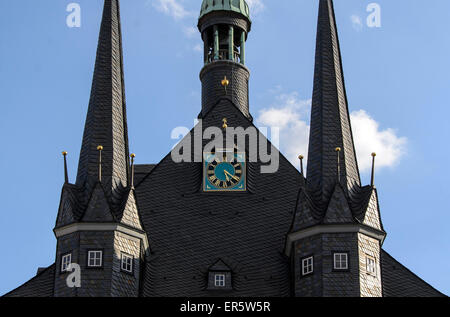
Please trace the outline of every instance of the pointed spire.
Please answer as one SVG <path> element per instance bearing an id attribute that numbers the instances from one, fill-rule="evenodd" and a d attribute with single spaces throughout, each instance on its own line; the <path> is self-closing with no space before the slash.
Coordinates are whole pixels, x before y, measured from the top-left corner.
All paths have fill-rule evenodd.
<path id="1" fill-rule="evenodd" d="M 101 144 L 104 148 L 102 155 L 102 179 L 105 191 L 108 196 L 120 186 L 128 187 L 129 173 L 129 160 L 125 97 L 122 54 L 122 46 L 119 4 L 119 0 L 105 0 L 102 20 L 101 24 L 91 93 L 80 156 L 77 179 L 77 185 L 91 187 L 99 179 L 98 156 L 97 146 Z"/>
<path id="2" fill-rule="evenodd" d="M 319 8 L 314 83 L 314 88 L 312 101 L 311 126 L 307 172 L 307 180 L 308 188 L 317 192 L 324 203 L 331 197 L 336 181 L 337 172 L 346 193 L 351 193 L 352 189 L 360 185 L 360 178 L 356 158 L 349 115 L 338 36 L 332 0 L 320 0 Z M 341 148 L 339 165 L 336 164 L 336 147 Z"/>

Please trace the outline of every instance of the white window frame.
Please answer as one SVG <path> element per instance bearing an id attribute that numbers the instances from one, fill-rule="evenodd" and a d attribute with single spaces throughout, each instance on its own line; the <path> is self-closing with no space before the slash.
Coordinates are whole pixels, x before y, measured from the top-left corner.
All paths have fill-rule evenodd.
<path id="1" fill-rule="evenodd" d="M 312 256 L 302 259 L 302 276 L 305 276 L 313 273 L 314 271 L 314 260 L 313 256 Z"/>
<path id="2" fill-rule="evenodd" d="M 348 253 L 338 252 L 333 254 L 333 266 L 334 270 L 348 270 Z"/>
<path id="3" fill-rule="evenodd" d="M 214 277 L 214 283 L 215 287 L 220 287 L 222 288 L 226 286 L 226 278 L 225 274 L 215 274 Z"/>
<path id="4" fill-rule="evenodd" d="M 376 276 L 377 269 L 376 268 L 376 261 L 374 257 L 367 255 L 366 256 L 366 270 L 367 274 L 374 276 Z"/>
<path id="5" fill-rule="evenodd" d="M 71 263 L 72 258 L 72 254 L 70 253 L 62 255 L 61 260 L 61 272 L 66 272 L 68 271 L 68 267 Z"/>
<path id="6" fill-rule="evenodd" d="M 125 253 L 121 253 L 121 270 L 127 273 L 133 273 L 133 269 L 134 257 L 130 255 Z"/>
<path id="7" fill-rule="evenodd" d="M 88 267 L 93 268 L 98 268 L 103 266 L 103 251 L 101 250 L 92 250 L 88 251 Z M 94 262 L 92 263 L 91 264 L 91 259 Z"/>

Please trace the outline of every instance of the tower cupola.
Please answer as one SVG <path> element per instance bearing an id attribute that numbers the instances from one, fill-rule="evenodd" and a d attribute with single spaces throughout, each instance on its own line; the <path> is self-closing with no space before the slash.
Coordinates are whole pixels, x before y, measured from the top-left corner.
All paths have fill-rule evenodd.
<path id="1" fill-rule="evenodd" d="M 245 0 L 203 0 L 198 25 L 204 44 L 204 66 L 200 74 L 200 78 L 202 82 L 202 116 L 223 97 L 228 96 L 239 109 L 249 118 L 248 84 L 250 73 L 245 65 L 246 61 L 245 56 L 245 45 L 251 26 L 249 7 Z M 229 85 L 225 91 L 221 83 L 225 77 L 229 80 Z"/>

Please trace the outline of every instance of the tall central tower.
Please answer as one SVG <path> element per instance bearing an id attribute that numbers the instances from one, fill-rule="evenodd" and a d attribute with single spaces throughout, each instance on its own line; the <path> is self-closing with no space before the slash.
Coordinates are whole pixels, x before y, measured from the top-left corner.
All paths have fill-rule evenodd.
<path id="1" fill-rule="evenodd" d="M 225 79 L 229 81 L 229 85 L 226 90 L 225 94 L 232 99 L 246 117 L 250 118 L 249 109 L 249 94 L 248 90 L 250 73 L 248 69 L 245 65 L 245 43 L 251 28 L 251 22 L 249 14 L 249 5 L 243 0 L 203 0 L 198 25 L 204 44 L 204 66 L 200 73 L 200 77 L 202 84 L 202 118 L 224 95 L 224 89 L 220 83 Z"/>

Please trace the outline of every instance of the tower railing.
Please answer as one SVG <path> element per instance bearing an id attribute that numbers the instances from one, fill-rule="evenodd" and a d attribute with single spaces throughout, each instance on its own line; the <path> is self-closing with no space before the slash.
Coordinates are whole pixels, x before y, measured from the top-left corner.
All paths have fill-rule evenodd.
<path id="1" fill-rule="evenodd" d="M 208 60 L 207 58 L 208 63 L 211 63 L 215 61 L 216 60 L 228 60 L 240 63 L 240 53 L 237 51 L 234 52 L 233 57 L 234 58 L 229 58 L 229 53 L 228 49 L 220 49 L 218 53 L 218 59 L 215 59 L 214 56 L 214 52 L 210 52 L 208 55 Z"/>

